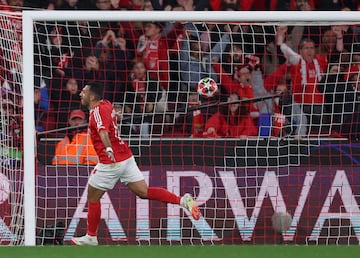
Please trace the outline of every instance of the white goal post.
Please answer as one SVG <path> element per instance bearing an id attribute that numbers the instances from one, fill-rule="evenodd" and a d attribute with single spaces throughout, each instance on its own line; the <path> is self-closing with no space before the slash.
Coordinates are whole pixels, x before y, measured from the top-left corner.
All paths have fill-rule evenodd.
<path id="1" fill-rule="evenodd" d="M 319 12 L 314 11 L 310 12 L 241 12 L 175 12 L 155 11 L 151 12 L 133 11 L 26 11 L 22 12 L 23 64 L 23 77 L 24 133 L 24 218 L 25 223 L 24 228 L 24 245 L 33 247 L 36 243 L 36 206 L 35 183 L 35 158 L 36 138 L 34 116 L 34 93 L 33 89 L 34 67 L 34 50 L 33 46 L 34 36 L 34 21 L 79 21 L 83 20 L 92 21 L 170 21 L 188 22 L 186 21 L 201 22 L 209 21 L 218 22 L 271 22 L 276 24 L 304 22 L 313 23 L 340 22 L 351 23 L 360 23 L 360 17 L 358 12 Z"/>

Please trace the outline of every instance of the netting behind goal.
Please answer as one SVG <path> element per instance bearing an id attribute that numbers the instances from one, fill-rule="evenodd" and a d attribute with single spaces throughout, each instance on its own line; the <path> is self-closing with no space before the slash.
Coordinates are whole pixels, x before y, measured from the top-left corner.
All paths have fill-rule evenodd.
<path id="1" fill-rule="evenodd" d="M 128 21 L 105 21 L 91 17 L 78 20 L 64 17 L 61 21 L 42 21 L 34 19 L 34 74 L 33 78 L 36 133 L 36 244 L 67 244 L 71 237 L 86 233 L 86 182 L 97 159 L 86 136 L 87 111 L 80 103 L 79 93 L 87 81 L 96 81 L 104 86 L 104 98 L 111 100 L 119 118 L 119 128 L 123 139 L 129 142 L 139 166 L 149 185 L 164 187 L 179 195 L 189 192 L 195 196 L 203 214 L 199 221 L 194 221 L 188 213 L 177 206 L 138 199 L 121 183 L 103 196 L 99 241 L 103 244 L 236 244 L 244 243 L 359 244 L 358 199 L 360 183 L 357 176 L 359 153 L 358 148 L 360 107 L 358 101 L 360 52 L 358 43 L 359 23 L 337 21 L 333 23 L 281 22 L 191 22 L 190 18 L 185 22 L 161 22 L 154 19 Z M 14 213 L 22 204 L 22 199 L 13 199 L 12 195 L 21 197 L 22 174 L 23 168 L 19 161 L 15 167 L 1 166 L 7 203 L 0 206 L 4 229 L 15 238 L 0 243 L 21 244 L 23 240 L 22 229 L 23 210 Z M 215 97 L 207 98 L 197 94 L 198 80 L 209 76 L 217 82 L 219 89 Z M 274 229 L 271 218 L 274 212 L 290 212 L 293 219 L 288 231 L 279 232 Z M 10 67 L 10 63 L 21 60 L 21 52 L 16 52 L 17 56 L 3 62 L 4 71 L 21 73 L 20 67 Z M 21 101 L 21 77 L 3 77 L 18 87 L 12 90 Z M 1 27 L 2 42 L 12 42 L 11 34 Z M 21 150 L 22 146 L 11 144 L 11 149 Z M 6 43 L 2 49 L 10 52 L 11 46 Z M 8 19 L 8 14 L 2 14 L 3 19 Z M 20 185 L 19 191 L 11 190 Z M 31 44 L 27 37 L 24 42 Z M 2 101 L 9 99 L 3 95 Z"/>
<path id="2" fill-rule="evenodd" d="M 22 60 L 21 51 L 22 45 L 21 34 L 21 15 L 15 14 L 0 15 L 0 83 L 1 95 L 0 102 L 1 106 L 0 111 L 0 206 L 0 245 L 12 243 L 15 244 L 23 244 L 24 221 L 23 212 L 24 195 L 23 192 L 23 149 L 22 138 L 23 134 L 22 117 L 23 112 L 22 99 L 22 86 L 21 65 Z"/>

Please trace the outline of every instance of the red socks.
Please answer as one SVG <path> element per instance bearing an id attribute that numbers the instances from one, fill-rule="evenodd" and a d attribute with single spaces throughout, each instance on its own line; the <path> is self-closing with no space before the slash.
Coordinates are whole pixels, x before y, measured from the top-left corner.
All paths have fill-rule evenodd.
<path id="1" fill-rule="evenodd" d="M 176 204 L 180 204 L 180 199 L 182 198 L 174 194 L 163 188 L 157 187 L 149 187 L 147 193 L 147 198 L 150 200 L 157 200 L 162 202 Z"/>
<path id="2" fill-rule="evenodd" d="M 101 206 L 100 202 L 88 202 L 88 206 L 87 223 L 87 234 L 91 236 L 97 236 L 97 231 L 101 216 Z"/>

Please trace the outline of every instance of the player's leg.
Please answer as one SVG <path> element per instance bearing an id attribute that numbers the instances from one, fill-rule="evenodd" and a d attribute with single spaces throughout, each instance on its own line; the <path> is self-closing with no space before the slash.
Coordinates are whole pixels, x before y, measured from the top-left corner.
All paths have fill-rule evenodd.
<path id="1" fill-rule="evenodd" d="M 104 191 L 96 188 L 90 185 L 88 185 L 88 202 L 87 225 L 87 234 L 81 237 L 75 237 L 71 239 L 71 242 L 76 245 L 98 245 L 97 234 L 98 226 L 100 222 L 101 216 L 101 205 L 100 200 L 103 195 L 106 192 Z"/>
<path id="2" fill-rule="evenodd" d="M 180 197 L 174 194 L 163 188 L 157 187 L 148 187 L 144 179 L 140 181 L 127 183 L 128 188 L 135 194 L 141 198 L 144 199 L 157 200 L 162 202 L 176 204 L 180 204 Z"/>
<path id="3" fill-rule="evenodd" d="M 156 200 L 167 203 L 180 204 L 180 197 L 170 192 L 165 189 L 156 187 L 148 187 L 146 181 L 145 183 L 144 177 L 139 168 L 133 156 L 132 157 L 122 162 L 121 161 L 122 165 L 121 169 L 122 171 L 120 179 L 132 192 L 141 198 L 146 199 Z"/>
<path id="4" fill-rule="evenodd" d="M 101 216 L 101 207 L 100 200 L 103 195 L 106 192 L 104 191 L 96 188 L 90 185 L 88 187 L 88 211 L 87 220 L 88 218 L 87 227 L 87 234 L 91 236 L 97 236 L 97 231 Z"/>
<path id="5" fill-rule="evenodd" d="M 167 203 L 177 204 L 188 210 L 192 215 L 195 220 L 199 219 L 201 215 L 200 211 L 193 198 L 190 194 L 186 194 L 182 197 L 178 196 L 164 188 L 156 187 L 148 187 L 145 180 L 135 182 L 127 183 L 128 188 L 138 196 L 143 199 L 155 200 Z"/>
<path id="6" fill-rule="evenodd" d="M 87 227 L 87 234 L 81 237 L 75 237 L 71 239 L 71 242 L 76 245 L 98 245 L 97 232 L 101 217 L 101 205 L 100 200 L 103 195 L 107 190 L 112 189 L 118 180 L 118 176 L 116 170 L 110 166 L 102 164 L 98 164 L 92 172 L 89 179 L 88 186 L 87 198 L 88 202 Z"/>
<path id="7" fill-rule="evenodd" d="M 156 187 L 148 187 L 141 172 L 138 167 L 133 157 L 125 161 L 123 169 L 125 170 L 121 177 L 121 181 L 126 184 L 131 191 L 141 198 L 145 199 L 161 201 L 161 202 L 168 203 L 177 204 L 188 210 L 192 215 L 194 219 L 198 220 L 201 215 L 200 211 L 193 198 L 190 194 L 186 194 L 182 197 L 179 196 L 171 192 L 164 188 Z"/>

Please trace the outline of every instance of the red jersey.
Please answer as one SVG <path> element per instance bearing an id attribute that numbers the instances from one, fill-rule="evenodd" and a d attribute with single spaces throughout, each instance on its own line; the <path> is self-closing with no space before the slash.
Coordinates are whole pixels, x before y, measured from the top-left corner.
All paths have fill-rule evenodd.
<path id="1" fill-rule="evenodd" d="M 106 149 L 100 137 L 99 133 L 101 130 L 105 130 L 108 132 L 115 158 L 116 162 L 120 162 L 129 158 L 133 155 L 131 150 L 126 142 L 123 141 L 120 137 L 117 125 L 117 120 L 115 112 L 111 103 L 106 100 L 102 100 L 99 105 L 90 111 L 89 124 L 89 133 L 96 152 L 99 158 L 99 162 L 103 164 L 109 164 L 114 162 L 107 156 Z"/>
<path id="2" fill-rule="evenodd" d="M 220 80 L 221 84 L 225 89 L 228 93 L 236 92 L 241 98 L 245 98 L 250 99 L 254 98 L 254 91 L 252 85 L 248 84 L 246 85 L 232 79 L 232 77 L 226 73 L 219 63 L 216 63 L 212 65 L 215 72 L 216 72 Z M 255 105 L 255 103 L 249 103 L 248 105 L 247 103 L 250 112 L 258 112 L 258 108 Z"/>
<path id="3" fill-rule="evenodd" d="M 168 57 L 168 49 L 166 39 L 159 36 L 158 38 L 152 40 L 145 37 L 143 34 L 138 41 L 142 43 L 138 46 L 137 53 L 138 55 L 143 58 L 145 66 L 149 73 L 149 78 L 160 80 L 160 83 L 165 89 L 168 88 L 167 82 L 169 81 L 169 76 L 168 72 L 169 68 Z"/>
<path id="4" fill-rule="evenodd" d="M 158 35 L 158 37 L 154 39 L 150 39 L 143 35 L 139 37 L 137 48 L 136 50 L 137 56 L 141 57 L 144 61 L 145 66 L 149 73 L 149 79 L 158 79 L 160 84 L 164 89 L 168 89 L 169 77 L 169 49 L 175 44 L 179 34 L 183 32 L 183 26 L 179 23 L 174 27 L 172 31 L 165 36 Z"/>
<path id="5" fill-rule="evenodd" d="M 292 87 L 292 93 L 294 94 L 294 98 L 297 103 L 304 104 L 322 104 L 324 101 L 324 94 L 320 92 L 317 87 L 318 79 L 319 74 L 317 73 L 314 61 L 312 62 L 305 62 L 306 66 L 306 85 L 302 85 L 302 76 L 301 59 L 297 65 L 292 65 L 290 70 L 291 74 L 292 82 L 293 86 Z M 316 58 L 318 62 L 320 70 L 319 72 L 321 73 L 326 70 L 327 62 L 324 56 L 317 56 Z"/>
<path id="6" fill-rule="evenodd" d="M 235 123 L 235 117 L 234 115 L 230 117 L 230 121 L 228 122 L 220 112 L 216 112 L 206 123 L 205 128 L 205 133 L 210 128 L 214 128 L 216 132 L 215 136 L 236 138 L 242 136 L 257 136 L 258 130 L 253 120 L 250 116 L 246 116 L 239 119 L 238 123 Z"/>

